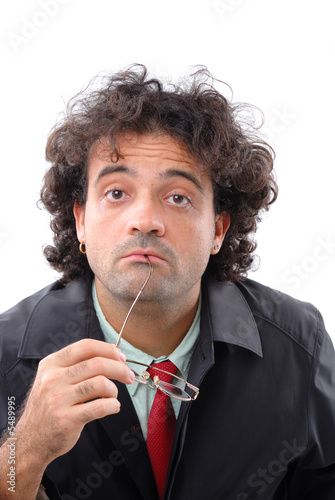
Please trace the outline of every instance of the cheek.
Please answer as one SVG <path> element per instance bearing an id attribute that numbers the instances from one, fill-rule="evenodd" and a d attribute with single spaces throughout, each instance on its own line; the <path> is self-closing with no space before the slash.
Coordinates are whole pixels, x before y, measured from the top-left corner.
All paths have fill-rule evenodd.
<path id="1" fill-rule="evenodd" d="M 212 247 L 215 234 L 215 220 L 214 215 L 205 217 L 197 217 L 195 214 L 194 218 L 182 227 L 179 233 L 176 230 L 176 240 L 177 244 L 183 241 L 184 246 L 189 246 L 190 250 L 193 248 L 195 252 L 198 252 L 199 254 L 206 255 L 211 252 Z"/>
<path id="2" fill-rule="evenodd" d="M 115 224 L 110 221 L 101 217 L 97 214 L 90 212 L 85 218 L 85 238 L 86 246 L 88 250 L 105 246 L 107 241 L 110 241 L 113 236 Z"/>

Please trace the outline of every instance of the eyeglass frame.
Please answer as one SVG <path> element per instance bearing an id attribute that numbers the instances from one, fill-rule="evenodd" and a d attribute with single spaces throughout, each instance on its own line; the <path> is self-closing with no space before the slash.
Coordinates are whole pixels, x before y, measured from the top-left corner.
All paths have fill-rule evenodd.
<path id="1" fill-rule="evenodd" d="M 176 378 L 184 383 L 189 388 L 194 391 L 195 395 L 194 396 L 188 395 L 188 398 L 184 398 L 178 397 L 172 394 L 167 393 L 159 384 L 160 380 L 157 375 L 152 379 L 154 386 L 150 385 L 149 380 L 151 378 L 149 372 L 145 370 L 139 375 L 135 373 L 135 380 L 139 383 L 146 385 L 151 389 L 161 390 L 162 392 L 175 399 L 188 402 L 194 400 L 198 397 L 199 393 L 199 389 L 180 377 L 176 375 L 161 369 L 156 368 L 154 369 L 170 375 Z M 124 329 L 131 313 L 135 305 L 148 282 L 153 272 L 153 267 L 149 257 L 145 255 L 149 265 L 149 272 L 145 281 L 137 295 L 129 310 L 119 333 L 117 341 L 115 345 L 118 349 Z M 148 368 L 150 367 L 146 364 L 131 360 L 128 360 L 125 362 L 141 365 Z M 144 379 L 145 380 L 138 379 L 141 375 Z M 174 386 L 176 387 L 181 390 L 178 386 Z"/>
<path id="2" fill-rule="evenodd" d="M 143 366 L 147 368 L 153 367 L 156 370 L 172 376 L 174 378 L 176 378 L 181 381 L 189 388 L 195 393 L 193 397 L 184 390 L 174 384 L 169 384 L 183 391 L 189 397 L 179 397 L 170 393 L 163 388 L 160 384 L 161 381 L 157 375 L 152 378 L 150 374 L 147 370 L 143 370 L 140 375 L 135 372 L 135 381 L 144 385 L 147 385 L 150 389 L 157 390 L 161 390 L 163 393 L 180 401 L 194 401 L 198 396 L 200 392 L 198 388 L 182 378 L 170 372 L 163 370 L 159 368 L 155 367 L 155 364 L 150 365 L 132 360 L 127 359 L 126 363 L 131 363 Z M 150 385 L 149 379 L 151 379 L 154 385 Z M 143 377 L 143 380 L 139 377 Z"/>

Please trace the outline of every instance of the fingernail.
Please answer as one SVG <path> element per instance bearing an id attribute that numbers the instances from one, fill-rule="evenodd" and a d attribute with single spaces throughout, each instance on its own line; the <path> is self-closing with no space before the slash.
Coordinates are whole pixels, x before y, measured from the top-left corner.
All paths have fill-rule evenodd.
<path id="1" fill-rule="evenodd" d="M 125 362 L 126 361 L 126 357 L 124 353 L 120 351 L 119 352 L 119 357 L 122 362 Z"/>
<path id="2" fill-rule="evenodd" d="M 131 370 L 129 370 L 130 374 L 131 383 L 132 382 L 135 380 L 135 373 Z"/>

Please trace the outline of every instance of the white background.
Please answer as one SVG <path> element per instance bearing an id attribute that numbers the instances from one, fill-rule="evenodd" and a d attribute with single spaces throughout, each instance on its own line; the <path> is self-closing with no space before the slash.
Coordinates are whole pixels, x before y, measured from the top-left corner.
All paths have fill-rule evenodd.
<path id="1" fill-rule="evenodd" d="M 18 0 L 3 3 L 1 18 L 1 139 L 0 234 L 1 278 L 0 312 L 56 279 L 58 274 L 47 266 L 42 255 L 42 245 L 51 241 L 48 215 L 36 207 L 43 174 L 47 166 L 43 156 L 47 136 L 67 100 L 89 82 L 92 77 L 103 70 L 117 70 L 135 62 L 144 63 L 154 74 L 176 78 L 187 73 L 193 65 L 205 64 L 215 77 L 227 82 L 233 89 L 235 101 L 249 102 L 260 108 L 265 114 L 264 133 L 275 148 L 277 156 L 275 164 L 280 191 L 279 199 L 261 224 L 257 236 L 261 266 L 250 277 L 301 299 L 314 303 L 322 312 L 329 332 L 335 340 L 334 298 L 333 285 L 335 267 L 334 184 L 334 26 L 333 0 L 119 0 Z"/>

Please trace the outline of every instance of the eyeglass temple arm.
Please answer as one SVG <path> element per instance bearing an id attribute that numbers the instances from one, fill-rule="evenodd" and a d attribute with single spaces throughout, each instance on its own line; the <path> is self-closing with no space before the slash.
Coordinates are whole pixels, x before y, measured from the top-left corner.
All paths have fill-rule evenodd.
<path id="1" fill-rule="evenodd" d="M 118 348 L 122 337 L 123 332 L 129 317 L 135 305 L 144 289 L 148 282 L 152 274 L 153 270 L 152 264 L 151 264 L 150 260 L 146 254 L 145 256 L 149 265 L 149 272 L 147 277 L 142 287 L 138 293 L 128 312 L 121 329 L 119 333 L 118 339 L 116 343 L 116 347 Z"/>

